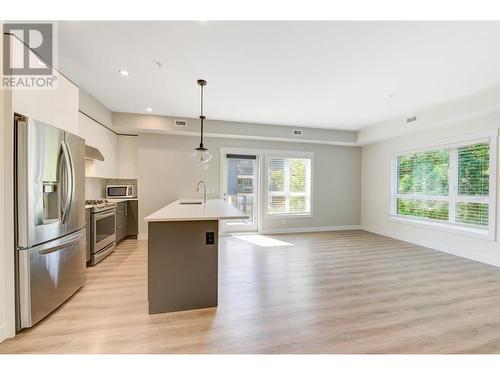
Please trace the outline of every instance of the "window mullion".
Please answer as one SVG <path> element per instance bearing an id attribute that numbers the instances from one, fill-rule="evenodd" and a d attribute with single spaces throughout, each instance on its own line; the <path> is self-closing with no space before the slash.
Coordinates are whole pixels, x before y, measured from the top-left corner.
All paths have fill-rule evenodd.
<path id="1" fill-rule="evenodd" d="M 290 177 L 290 163 L 288 158 L 286 159 L 285 160 L 285 212 L 289 214 L 289 209 L 290 191 L 290 185 L 289 181 Z"/>
<path id="2" fill-rule="evenodd" d="M 391 205 L 390 209 L 391 215 L 397 215 L 397 198 L 399 182 L 398 165 L 398 157 L 393 157 L 391 161 L 391 182 L 392 180 L 391 187 Z"/>
<path id="3" fill-rule="evenodd" d="M 454 223 L 456 222 L 456 204 L 458 193 L 458 185 L 457 187 L 458 179 L 458 149 L 454 148 L 449 150 L 449 166 L 448 177 L 449 199 L 449 222 Z"/>

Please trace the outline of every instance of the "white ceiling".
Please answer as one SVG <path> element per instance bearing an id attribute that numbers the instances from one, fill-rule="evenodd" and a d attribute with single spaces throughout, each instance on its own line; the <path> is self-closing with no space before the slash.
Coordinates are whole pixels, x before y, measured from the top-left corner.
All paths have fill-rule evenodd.
<path id="1" fill-rule="evenodd" d="M 59 24 L 59 65 L 63 72 L 114 111 L 144 113 L 151 106 L 155 114 L 189 117 L 199 116 L 199 88 L 195 83 L 199 77 L 207 80 L 205 113 L 209 119 L 356 130 L 377 122 L 409 114 L 417 110 L 469 95 L 500 83 L 500 22 L 64 22 Z M 118 74 L 118 69 L 126 69 L 131 75 L 125 78 Z M 155 65 L 155 60 L 163 63 L 160 70 Z"/>

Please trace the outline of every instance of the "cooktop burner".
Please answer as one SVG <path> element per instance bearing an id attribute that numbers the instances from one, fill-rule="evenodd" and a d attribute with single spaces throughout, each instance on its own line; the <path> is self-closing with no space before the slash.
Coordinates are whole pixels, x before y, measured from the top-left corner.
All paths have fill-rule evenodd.
<path id="1" fill-rule="evenodd" d="M 87 205 L 95 205 L 105 203 L 109 202 L 108 201 L 104 199 L 100 199 L 102 200 L 86 200 L 85 203 Z"/>
<path id="2" fill-rule="evenodd" d="M 85 205 L 92 205 L 93 207 L 91 208 L 92 212 L 98 212 L 111 209 L 116 208 L 117 204 L 115 202 L 111 202 L 104 199 L 100 199 L 102 200 L 87 200 L 85 201 Z"/>

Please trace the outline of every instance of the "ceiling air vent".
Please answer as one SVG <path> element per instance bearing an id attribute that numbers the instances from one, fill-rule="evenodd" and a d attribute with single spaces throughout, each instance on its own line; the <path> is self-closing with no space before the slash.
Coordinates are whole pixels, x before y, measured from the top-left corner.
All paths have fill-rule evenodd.
<path id="1" fill-rule="evenodd" d="M 293 129 L 293 135 L 296 136 L 302 136 L 302 129 Z"/>
<path id="2" fill-rule="evenodd" d="M 187 127 L 187 121 L 183 120 L 175 120 L 175 126 L 182 127 Z"/>
<path id="3" fill-rule="evenodd" d="M 409 124 L 414 122 L 417 121 L 417 117 L 418 116 L 414 115 L 413 116 L 406 118 L 406 124 Z"/>

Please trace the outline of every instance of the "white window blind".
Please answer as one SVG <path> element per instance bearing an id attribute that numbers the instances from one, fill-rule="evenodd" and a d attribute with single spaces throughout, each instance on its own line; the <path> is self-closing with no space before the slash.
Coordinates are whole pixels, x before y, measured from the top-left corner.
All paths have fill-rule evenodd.
<path id="1" fill-rule="evenodd" d="M 269 215 L 284 214 L 310 214 L 311 200 L 310 188 L 311 184 L 311 160 L 304 158 L 269 157 L 268 162 L 268 175 L 267 212 Z"/>
<path id="2" fill-rule="evenodd" d="M 490 193 L 490 141 L 482 141 L 475 143 L 467 144 L 454 147 L 453 146 L 419 152 L 399 154 L 393 159 L 394 177 L 392 192 L 392 207 L 393 215 L 414 218 L 421 220 L 443 222 L 458 226 L 488 230 L 493 211 L 491 206 L 492 200 Z"/>

